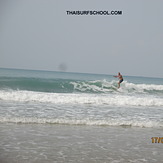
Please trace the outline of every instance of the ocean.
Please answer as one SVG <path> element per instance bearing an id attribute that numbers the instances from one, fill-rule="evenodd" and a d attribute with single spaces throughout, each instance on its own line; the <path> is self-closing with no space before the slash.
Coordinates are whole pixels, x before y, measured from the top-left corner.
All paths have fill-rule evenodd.
<path id="1" fill-rule="evenodd" d="M 162 153 L 163 151 L 163 143 L 152 143 L 152 137 L 163 137 L 163 78 L 138 77 L 134 76 L 124 76 L 124 81 L 118 90 L 117 85 L 118 80 L 111 75 L 76 73 L 65 72 L 43 71 L 29 70 L 7 69 L 0 68 L 0 158 L 0 162 L 4 163 L 31 162 L 36 163 L 53 162 L 60 163 L 64 162 L 69 163 L 76 163 L 80 162 L 87 163 L 100 163 L 109 162 L 113 163 L 120 162 L 156 162 L 160 163 L 163 159 Z"/>

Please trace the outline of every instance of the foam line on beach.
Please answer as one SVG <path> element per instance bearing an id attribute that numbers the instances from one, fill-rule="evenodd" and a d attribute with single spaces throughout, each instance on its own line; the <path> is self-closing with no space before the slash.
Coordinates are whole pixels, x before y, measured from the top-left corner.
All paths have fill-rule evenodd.
<path id="1" fill-rule="evenodd" d="M 32 124 L 54 124 L 67 125 L 81 125 L 98 126 L 113 126 L 130 127 L 163 127 L 163 124 L 160 122 L 146 120 L 142 121 L 130 120 L 112 119 L 104 120 L 100 120 L 82 119 L 68 119 L 64 118 L 60 119 L 52 119 L 40 118 L 32 117 L 34 118 L 18 117 L 0 117 L 0 123 L 7 123 Z"/>

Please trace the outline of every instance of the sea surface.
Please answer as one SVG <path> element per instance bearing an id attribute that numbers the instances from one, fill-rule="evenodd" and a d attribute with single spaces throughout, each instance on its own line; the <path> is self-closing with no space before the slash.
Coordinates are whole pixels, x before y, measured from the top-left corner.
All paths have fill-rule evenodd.
<path id="1" fill-rule="evenodd" d="M 118 90 L 117 85 L 118 80 L 111 75 L 87 74 L 79 73 L 44 71 L 29 70 L 7 69 L 0 68 L 0 157 L 0 161 L 5 163 L 10 162 L 63 162 L 76 163 L 81 162 L 85 163 L 102 162 L 158 162 L 162 161 L 163 144 L 152 144 L 151 137 L 163 137 L 163 78 L 156 78 L 129 76 L 124 76 L 124 81 Z"/>

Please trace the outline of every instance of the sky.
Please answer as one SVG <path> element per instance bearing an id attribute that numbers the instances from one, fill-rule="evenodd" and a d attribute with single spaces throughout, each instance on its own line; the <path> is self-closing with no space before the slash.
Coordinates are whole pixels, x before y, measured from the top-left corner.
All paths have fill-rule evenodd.
<path id="1" fill-rule="evenodd" d="M 120 71 L 123 75 L 136 76 L 159 77 L 163 78 L 163 23 L 162 19 L 163 15 L 162 8 L 163 4 L 162 0 L 104 0 L 27 0 L 0 0 L 0 68 L 6 68 L 29 69 L 39 70 L 60 71 L 103 74 L 116 74 Z M 122 15 L 67 15 L 67 11 L 122 11 Z"/>

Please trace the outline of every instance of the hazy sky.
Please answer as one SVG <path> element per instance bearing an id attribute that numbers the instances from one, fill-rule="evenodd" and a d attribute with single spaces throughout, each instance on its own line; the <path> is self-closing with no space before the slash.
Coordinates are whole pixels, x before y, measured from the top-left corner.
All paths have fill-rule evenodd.
<path id="1" fill-rule="evenodd" d="M 163 0 L 13 0 L 0 0 L 0 67 L 7 68 L 35 69 L 40 70 L 50 70 L 54 71 L 63 70 L 70 72 L 96 73 L 105 74 L 116 74 L 120 71 L 123 75 L 141 76 L 163 77 L 163 14 L 162 10 L 163 4 Z M 76 15 L 67 15 L 66 10 L 80 10 L 99 11 L 104 10 L 109 11 L 122 11 L 123 15 L 112 15 L 108 16 L 102 15 L 91 16 L 91 15 L 80 16 Z"/>

